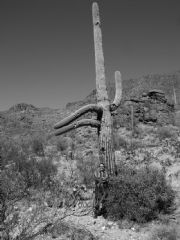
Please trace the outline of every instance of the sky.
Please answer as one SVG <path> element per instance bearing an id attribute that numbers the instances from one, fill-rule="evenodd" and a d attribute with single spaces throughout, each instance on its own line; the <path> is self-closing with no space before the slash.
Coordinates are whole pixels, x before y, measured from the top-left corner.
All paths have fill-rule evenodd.
<path id="1" fill-rule="evenodd" d="M 94 49 L 92 19 L 92 0 L 0 0 L 0 111 L 5 110 L 15 104 L 22 102 L 32 104 L 38 107 L 43 107 L 60 108 L 71 102 L 83 99 L 95 88 L 95 74 Z M 119 70 L 121 71 L 123 79 L 135 78 L 143 75 L 157 73 L 169 73 L 180 69 L 180 0 L 98 0 L 102 25 L 103 44 L 107 81 L 114 81 L 114 71 Z"/>

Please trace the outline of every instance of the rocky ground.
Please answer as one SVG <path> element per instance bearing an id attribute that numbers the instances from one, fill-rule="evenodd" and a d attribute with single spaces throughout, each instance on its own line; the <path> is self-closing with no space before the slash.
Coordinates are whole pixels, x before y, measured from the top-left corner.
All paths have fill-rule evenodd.
<path id="1" fill-rule="evenodd" d="M 70 213 L 70 216 L 68 216 L 61 221 L 59 220 L 62 218 L 64 210 L 51 209 L 48 213 L 48 219 L 52 218 L 53 225 L 49 224 L 45 231 L 44 231 L 33 239 L 38 240 L 43 240 L 41 239 L 50 240 L 54 239 L 61 240 L 85 240 L 83 239 L 91 240 L 95 239 L 100 240 L 153 240 L 152 236 L 156 228 L 160 227 L 165 224 L 166 228 L 175 226 L 178 230 L 178 228 L 180 221 L 176 219 L 169 220 L 170 215 L 165 217 L 160 221 L 154 221 L 150 223 L 146 224 L 138 224 L 124 220 L 116 222 L 114 222 L 107 220 L 102 217 L 98 217 L 97 219 L 92 218 L 92 212 L 84 216 L 82 210 L 78 209 L 75 211 Z M 33 210 L 28 208 L 28 212 Z M 81 214 L 83 216 L 76 216 Z M 180 238 L 180 231 L 179 233 L 178 233 Z M 168 225 L 167 222 L 167 217 L 168 219 Z M 27 216 L 27 209 L 26 214 Z"/>

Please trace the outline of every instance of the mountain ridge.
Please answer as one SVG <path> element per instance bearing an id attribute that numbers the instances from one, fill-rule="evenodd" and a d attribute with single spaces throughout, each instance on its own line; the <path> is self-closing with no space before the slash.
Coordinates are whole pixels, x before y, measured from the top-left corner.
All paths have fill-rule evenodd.
<path id="1" fill-rule="evenodd" d="M 84 105 L 96 102 L 96 90 L 92 90 L 88 96 L 82 100 L 76 102 L 68 103 L 65 108 L 61 109 L 55 109 L 43 107 L 44 108 L 39 108 L 30 104 L 24 103 L 16 104 L 8 109 L 7 111 L 0 111 L 0 132 L 4 134 L 13 135 L 15 132 L 20 134 L 32 131 L 44 131 L 48 133 L 53 131 L 53 127 L 55 123 L 79 108 Z M 139 78 L 126 80 L 123 81 L 123 92 L 121 105 L 118 109 L 117 114 L 114 119 L 118 123 L 117 125 L 121 127 L 123 126 L 128 127 L 131 121 L 130 118 L 130 108 L 126 101 L 133 98 L 137 99 L 141 98 L 142 94 L 152 89 L 156 89 L 160 90 L 164 92 L 166 97 L 169 104 L 174 105 L 174 96 L 173 87 L 175 90 L 178 104 L 180 104 L 180 71 L 176 71 L 176 72 L 168 74 L 151 74 L 143 76 Z M 164 105 L 160 102 L 158 106 L 160 115 L 161 115 L 156 123 L 160 124 L 163 119 L 167 120 L 162 124 L 173 124 L 173 110 L 169 111 L 165 103 Z M 113 101 L 115 90 L 114 83 L 109 83 L 108 81 L 107 85 L 110 101 Z M 135 115 L 138 116 L 136 120 L 142 119 L 142 115 L 140 118 L 137 111 L 143 111 L 141 110 L 147 106 L 141 106 L 138 104 L 134 105 L 135 111 Z M 157 107 L 155 103 L 150 103 L 150 112 L 154 111 Z M 150 116 L 149 119 L 155 118 Z"/>

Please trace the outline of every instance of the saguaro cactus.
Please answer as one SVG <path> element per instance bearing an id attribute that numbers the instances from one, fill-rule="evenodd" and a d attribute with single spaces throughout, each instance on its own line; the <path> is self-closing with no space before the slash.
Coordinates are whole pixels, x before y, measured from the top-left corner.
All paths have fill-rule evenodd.
<path id="1" fill-rule="evenodd" d="M 119 71 L 115 72 L 115 76 L 116 92 L 114 100 L 112 103 L 110 103 L 107 92 L 106 83 L 104 61 L 102 42 L 102 35 L 101 31 L 100 24 L 99 8 L 97 3 L 93 3 L 92 11 L 93 19 L 94 38 L 95 52 L 96 79 L 97 104 L 90 104 L 81 108 L 71 115 L 56 124 L 54 128 L 59 130 L 55 131 L 55 135 L 59 135 L 76 128 L 84 126 L 89 126 L 97 128 L 99 145 L 99 162 L 104 163 L 108 171 L 111 175 L 115 174 L 116 167 L 113 143 L 112 130 L 112 118 L 113 112 L 117 109 L 120 104 L 122 93 L 122 84 L 121 75 Z M 86 119 L 80 120 L 75 122 L 76 119 L 88 112 L 93 112 L 97 113 L 97 120 L 91 119 Z"/>

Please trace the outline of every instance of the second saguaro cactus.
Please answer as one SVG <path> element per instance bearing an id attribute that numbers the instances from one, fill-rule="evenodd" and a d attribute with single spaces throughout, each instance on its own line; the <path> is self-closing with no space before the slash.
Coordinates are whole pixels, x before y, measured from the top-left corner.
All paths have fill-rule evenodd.
<path id="1" fill-rule="evenodd" d="M 94 38 L 95 54 L 96 78 L 96 84 L 97 104 L 90 104 L 81 108 L 71 115 L 61 121 L 55 125 L 55 129 L 59 129 L 54 135 L 59 135 L 76 128 L 83 126 L 89 126 L 97 128 L 99 145 L 99 162 L 104 163 L 110 175 L 114 175 L 116 171 L 115 157 L 113 144 L 112 127 L 112 116 L 114 111 L 119 107 L 122 95 L 122 84 L 121 75 L 119 71 L 115 72 L 116 94 L 113 102 L 111 104 L 108 97 L 105 74 L 104 59 L 102 43 L 101 22 L 100 24 L 99 8 L 97 3 L 93 3 L 92 9 L 93 21 Z M 86 119 L 80 120 L 75 122 L 76 119 L 88 112 L 93 112 L 97 113 L 97 120 L 91 119 Z"/>

